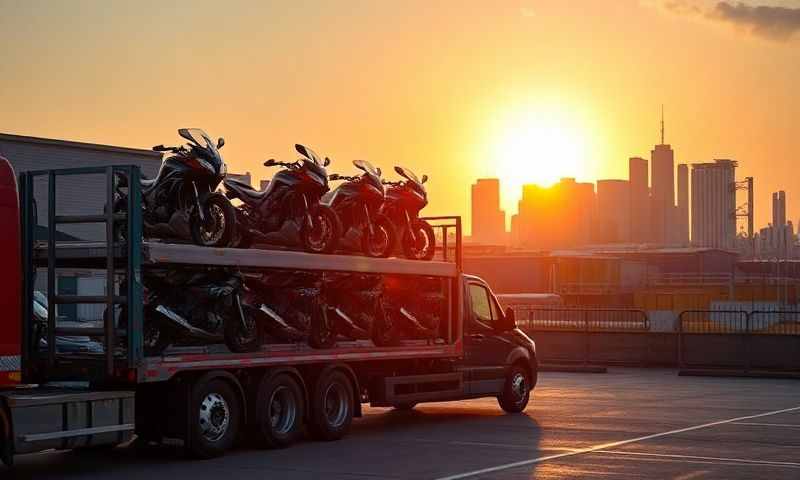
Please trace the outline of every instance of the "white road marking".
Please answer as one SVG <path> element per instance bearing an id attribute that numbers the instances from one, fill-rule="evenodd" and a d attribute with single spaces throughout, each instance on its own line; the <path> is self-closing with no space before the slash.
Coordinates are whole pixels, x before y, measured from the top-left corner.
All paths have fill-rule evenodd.
<path id="1" fill-rule="evenodd" d="M 770 423 L 748 422 L 731 422 L 735 425 L 758 426 L 774 427 L 793 428 L 800 428 L 800 424 L 792 424 Z"/>
<path id="2" fill-rule="evenodd" d="M 643 441 L 687 432 L 711 427 L 719 425 L 726 424 L 800 410 L 800 406 L 795 407 L 717 421 L 668 431 L 634 438 L 620 441 L 607 443 L 563 453 L 543 456 L 531 459 L 499 465 L 443 477 L 438 478 L 437 480 L 454 480 L 472 477 L 489 473 L 531 465 L 551 460 L 604 450 Z"/>
<path id="3" fill-rule="evenodd" d="M 800 468 L 800 463 L 796 462 L 769 461 L 763 460 L 752 460 L 737 458 L 714 457 L 689 455 L 669 454 L 663 454 L 643 452 L 611 451 L 613 450 L 600 450 L 592 453 L 598 453 L 618 455 L 665 458 L 677 459 L 713 461 L 726 462 L 741 464 L 748 464 L 768 466 L 774 466 Z"/>

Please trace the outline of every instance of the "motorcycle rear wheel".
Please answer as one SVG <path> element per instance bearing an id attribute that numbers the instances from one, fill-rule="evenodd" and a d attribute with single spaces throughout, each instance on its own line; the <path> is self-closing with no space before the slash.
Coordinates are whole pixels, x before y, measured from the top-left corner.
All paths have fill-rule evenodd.
<path id="1" fill-rule="evenodd" d="M 201 203 L 204 213 L 205 221 L 201 221 L 197 212 L 192 215 L 190 228 L 193 242 L 198 245 L 212 247 L 228 247 L 233 239 L 236 225 L 235 209 L 228 199 L 220 193 L 211 193 L 205 197 Z"/>
<path id="2" fill-rule="evenodd" d="M 337 245 L 342 232 L 342 226 L 337 214 L 329 207 L 325 205 L 317 205 L 310 210 L 309 215 L 313 221 L 311 227 L 304 221 L 301 230 L 301 236 L 304 249 L 311 253 L 323 253 L 327 254 L 333 252 Z"/>
<path id="3" fill-rule="evenodd" d="M 432 259 L 435 253 L 436 243 L 433 227 L 425 220 L 418 219 L 413 221 L 411 226 L 412 230 L 406 229 L 403 235 L 403 247 L 405 256 L 410 259 L 428 261 Z"/>

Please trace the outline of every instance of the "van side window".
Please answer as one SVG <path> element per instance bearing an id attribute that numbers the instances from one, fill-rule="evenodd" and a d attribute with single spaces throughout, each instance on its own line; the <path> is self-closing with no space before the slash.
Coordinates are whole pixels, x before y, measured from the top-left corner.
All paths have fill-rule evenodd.
<path id="1" fill-rule="evenodd" d="M 477 284 L 469 284 L 469 294 L 474 318 L 478 321 L 490 326 L 495 319 L 493 316 L 493 308 L 486 288 Z"/>

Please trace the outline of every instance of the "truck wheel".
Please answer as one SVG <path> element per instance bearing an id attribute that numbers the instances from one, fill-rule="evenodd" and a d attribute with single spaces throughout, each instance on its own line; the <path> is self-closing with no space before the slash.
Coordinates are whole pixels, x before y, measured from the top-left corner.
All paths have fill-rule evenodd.
<path id="1" fill-rule="evenodd" d="M 515 364 L 509 370 L 503 393 L 497 397 L 500 407 L 505 411 L 509 413 L 518 413 L 523 411 L 526 407 L 529 401 L 530 395 L 530 376 L 525 368 L 519 365 Z"/>
<path id="2" fill-rule="evenodd" d="M 312 395 L 309 428 L 315 438 L 326 441 L 338 440 L 346 434 L 352 422 L 353 413 L 354 395 L 350 380 L 341 370 L 333 370 L 322 375 L 316 382 Z"/>
<path id="3" fill-rule="evenodd" d="M 274 376 L 265 375 L 260 384 L 257 399 L 257 436 L 259 443 L 266 447 L 275 448 L 284 448 L 295 442 L 301 434 L 305 412 L 305 404 L 303 391 L 299 384 L 290 374 L 279 374 Z"/>
<path id="4" fill-rule="evenodd" d="M 228 383 L 218 378 L 198 383 L 193 386 L 189 403 L 189 419 L 187 444 L 189 452 L 193 457 L 205 459 L 220 456 L 232 447 L 238 434 L 241 422 L 240 402 L 238 397 Z"/>

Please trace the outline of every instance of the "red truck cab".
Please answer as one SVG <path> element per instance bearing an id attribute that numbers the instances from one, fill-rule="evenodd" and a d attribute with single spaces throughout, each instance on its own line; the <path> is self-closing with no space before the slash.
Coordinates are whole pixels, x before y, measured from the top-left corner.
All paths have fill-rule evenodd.
<path id="1" fill-rule="evenodd" d="M 15 174 L 8 160 L 0 156 L 0 218 L 4 224 L 0 228 L 0 262 L 3 266 L 3 274 L 0 278 L 0 386 L 18 383 L 20 379 L 19 364 L 21 316 L 21 288 L 20 233 L 19 199 Z"/>

